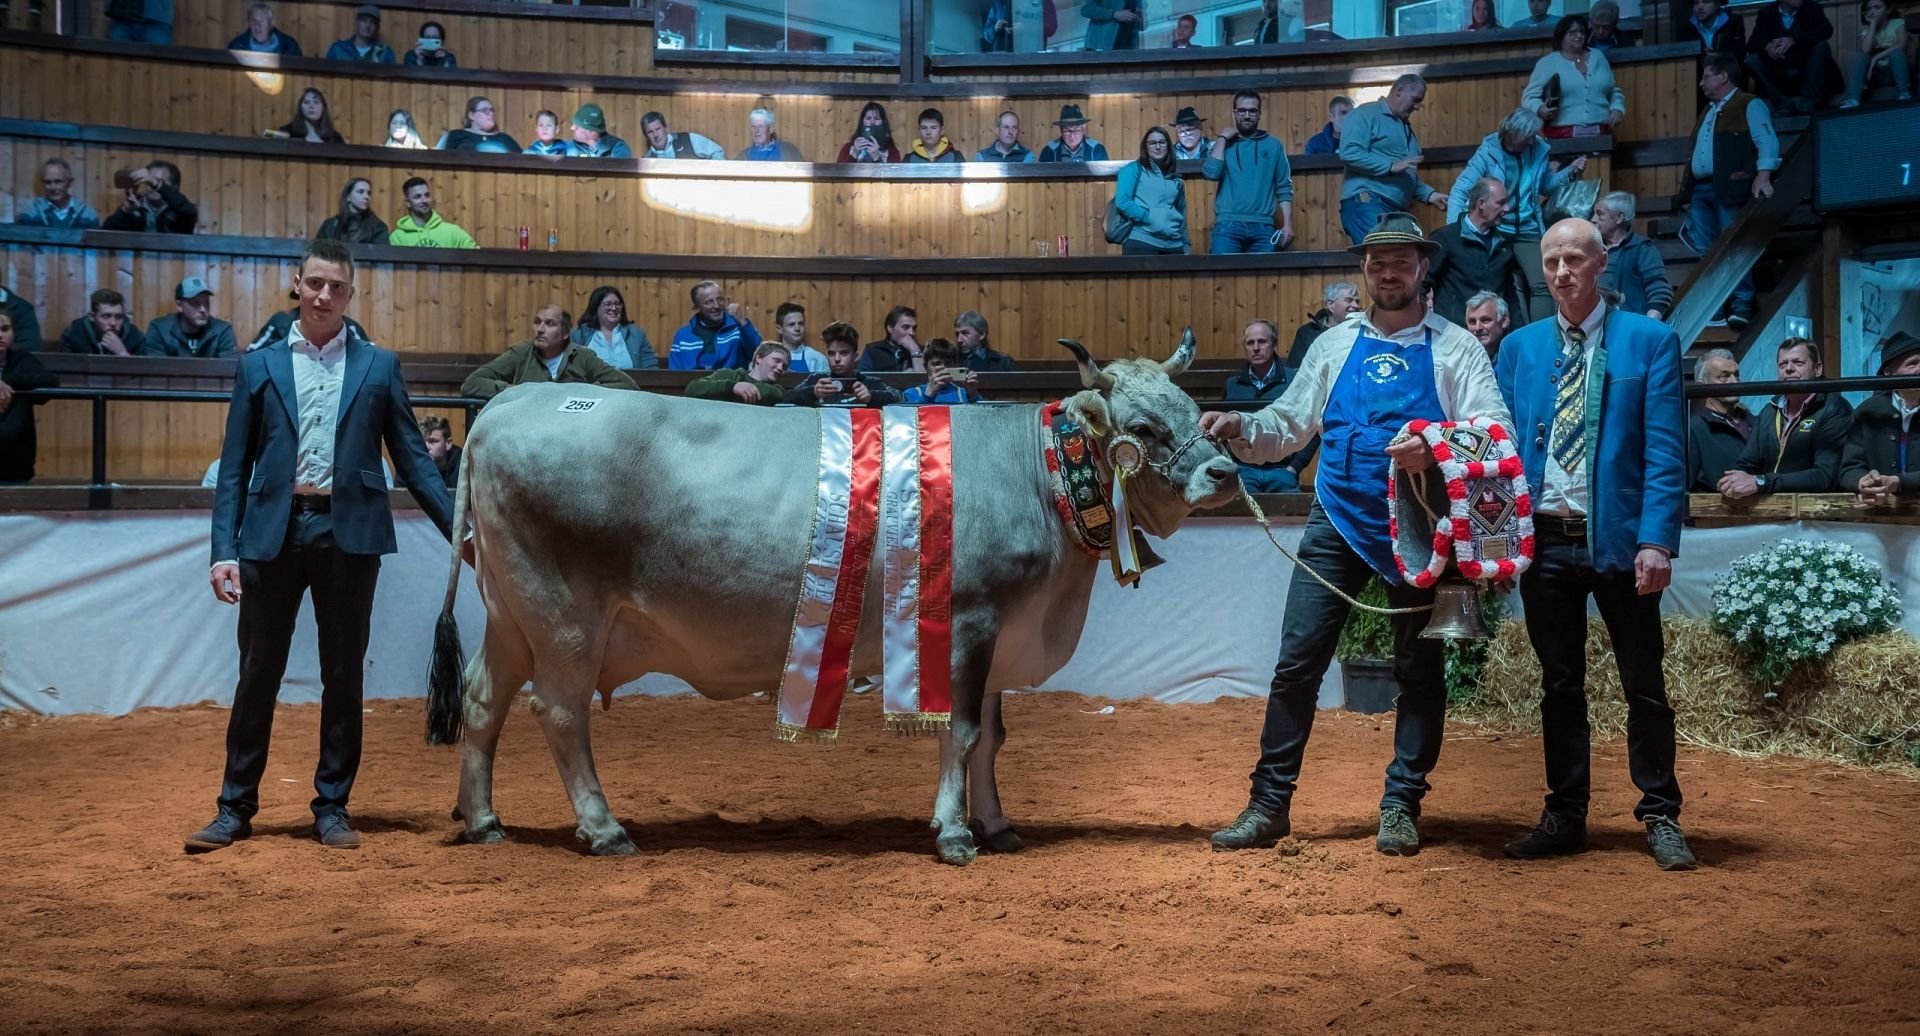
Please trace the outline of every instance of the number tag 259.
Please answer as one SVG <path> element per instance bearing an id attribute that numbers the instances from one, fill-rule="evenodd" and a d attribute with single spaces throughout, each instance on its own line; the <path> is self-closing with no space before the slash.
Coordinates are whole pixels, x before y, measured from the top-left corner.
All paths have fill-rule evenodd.
<path id="1" fill-rule="evenodd" d="M 595 408 L 600 401 L 596 398 L 584 398 L 574 397 L 568 399 L 557 408 L 557 412 L 572 413 L 583 413 L 588 412 Z"/>

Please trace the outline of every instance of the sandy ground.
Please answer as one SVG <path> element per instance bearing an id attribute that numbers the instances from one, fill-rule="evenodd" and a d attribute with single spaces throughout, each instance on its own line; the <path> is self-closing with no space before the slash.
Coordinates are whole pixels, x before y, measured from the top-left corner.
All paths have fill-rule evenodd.
<path id="1" fill-rule="evenodd" d="M 1806 762 L 1753 762 L 1682 750 L 1688 828 L 1706 867 L 1692 874 L 1658 873 L 1645 854 L 1620 745 L 1597 748 L 1593 852 L 1573 859 L 1525 865 L 1499 858 L 1498 845 L 1538 813 L 1538 743 L 1456 730 L 1426 808 L 1427 851 L 1409 860 L 1379 857 L 1370 845 L 1390 730 L 1373 718 L 1322 713 L 1294 817 L 1296 838 L 1274 851 L 1213 855 L 1203 839 L 1242 806 L 1260 706 L 1247 700 L 1186 707 L 1122 702 L 1107 716 L 1095 700 L 1052 694 L 1010 700 L 1001 787 L 1031 849 L 957 869 L 936 864 L 925 820 L 934 781 L 934 746 L 881 733 L 875 700 L 852 700 L 841 744 L 830 749 L 775 744 L 766 704 L 627 699 L 595 718 L 601 777 L 642 852 L 634 859 L 590 859 L 573 843 L 571 814 L 536 725 L 517 712 L 504 738 L 496 801 L 513 841 L 489 848 L 453 845 L 454 754 L 423 746 L 418 702 L 373 705 L 354 813 L 368 844 L 358 852 L 320 849 L 306 834 L 317 708 L 282 708 L 254 839 L 213 855 L 184 856 L 180 840 L 212 815 L 226 714 L 209 707 L 62 721 L 0 718 L 0 1031 L 12 1032 L 701 1033 L 1246 1032 L 1920 1032 L 1920 893 L 1911 833 L 1920 825 L 1920 783 Z"/>

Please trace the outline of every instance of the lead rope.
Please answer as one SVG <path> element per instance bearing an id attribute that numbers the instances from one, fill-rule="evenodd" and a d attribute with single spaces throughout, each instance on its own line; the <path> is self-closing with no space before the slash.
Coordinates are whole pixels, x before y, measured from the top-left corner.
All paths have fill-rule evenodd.
<path id="1" fill-rule="evenodd" d="M 1241 498 L 1274 546 L 1299 569 L 1304 571 L 1351 606 L 1372 613 L 1391 616 L 1431 612 L 1434 606 L 1429 605 L 1398 608 L 1373 606 L 1357 600 L 1333 584 L 1281 544 L 1273 532 L 1269 520 L 1250 492 L 1241 484 Z M 1426 504 L 1424 489 L 1424 472 L 1411 472 L 1421 505 L 1437 523 L 1437 517 Z"/>

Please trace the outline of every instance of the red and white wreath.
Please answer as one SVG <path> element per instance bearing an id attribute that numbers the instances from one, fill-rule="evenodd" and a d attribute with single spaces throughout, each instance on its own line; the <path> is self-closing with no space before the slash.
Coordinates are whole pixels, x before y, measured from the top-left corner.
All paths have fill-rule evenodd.
<path id="1" fill-rule="evenodd" d="M 1421 484 L 1397 466 L 1389 471 L 1390 530 L 1397 565 L 1405 582 L 1420 589 L 1433 586 L 1444 573 L 1451 556 L 1465 580 L 1509 581 L 1527 569 L 1534 552 L 1534 526 L 1525 469 L 1506 429 L 1490 419 L 1475 417 L 1466 421 L 1409 421 L 1402 434 L 1421 437 L 1428 443 L 1444 481 L 1448 513 L 1439 516 L 1420 494 Z M 1401 537 L 1402 509 L 1412 505 L 1406 516 L 1434 524 L 1430 544 Z"/>

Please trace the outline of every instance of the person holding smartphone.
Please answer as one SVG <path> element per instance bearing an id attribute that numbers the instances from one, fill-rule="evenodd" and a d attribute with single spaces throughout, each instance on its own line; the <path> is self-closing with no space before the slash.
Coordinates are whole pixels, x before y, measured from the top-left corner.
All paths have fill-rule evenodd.
<path id="1" fill-rule="evenodd" d="M 828 371 L 810 375 L 787 393 L 784 402 L 791 405 L 806 406 L 882 406 L 903 401 L 900 393 L 884 382 L 859 372 L 857 361 L 860 335 L 853 326 L 843 321 L 837 321 L 828 325 L 822 332 L 822 347 L 828 363 Z"/>
<path id="2" fill-rule="evenodd" d="M 978 374 L 961 364 L 959 350 L 953 342 L 944 338 L 934 338 L 927 345 L 925 359 L 929 377 L 926 385 L 912 387 L 905 392 L 903 401 L 909 404 L 922 405 L 930 404 L 949 405 L 981 402 L 984 398 L 977 389 Z"/>
<path id="3" fill-rule="evenodd" d="M 192 234 L 197 225 L 198 207 L 180 191 L 181 173 L 175 164 L 163 160 L 155 160 L 140 168 L 117 171 L 113 178 L 114 186 L 126 193 L 121 208 L 107 217 L 102 226 L 104 230 L 141 233 Z"/>
<path id="4" fill-rule="evenodd" d="M 884 107 L 876 102 L 870 102 L 863 107 L 856 130 L 837 156 L 837 161 L 843 163 L 898 163 L 902 161 L 901 153 L 891 138 L 890 122 Z"/>
<path id="5" fill-rule="evenodd" d="M 422 67 L 458 68 L 456 56 L 444 44 L 445 32 L 443 27 L 438 21 L 427 21 L 421 25 L 415 47 L 406 52 L 403 63 L 407 66 Z"/>

